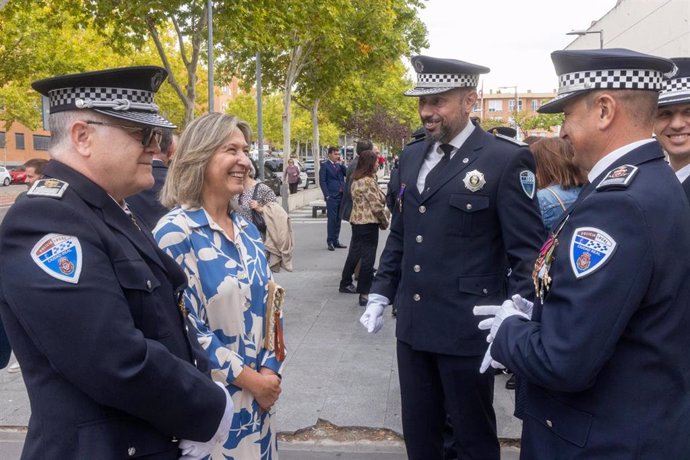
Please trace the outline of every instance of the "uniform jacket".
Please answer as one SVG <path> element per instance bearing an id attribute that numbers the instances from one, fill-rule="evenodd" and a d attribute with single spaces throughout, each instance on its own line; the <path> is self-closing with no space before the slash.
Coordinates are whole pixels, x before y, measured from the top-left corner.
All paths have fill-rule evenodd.
<path id="1" fill-rule="evenodd" d="M 684 255 L 690 253 L 690 215 L 686 199 L 658 144 L 653 142 L 634 149 L 622 157 L 585 188 L 573 206 L 561 233 L 550 272 L 553 282 L 542 304 L 536 304 L 531 322 L 525 322 L 510 316 L 501 326 L 492 346 L 492 356 L 526 381 L 525 393 L 517 396 L 524 401 L 522 456 L 529 459 L 654 459 L 687 458 L 690 451 L 690 414 L 688 407 L 690 388 L 690 366 L 687 359 L 690 346 L 690 259 Z M 574 272 L 588 266 L 579 256 L 570 256 L 573 237 L 585 227 L 604 233 L 617 244 L 607 259 L 579 278 Z M 596 188 L 608 172 L 621 165 L 632 165 L 640 168 L 626 188 L 600 190 Z"/>
<path id="2" fill-rule="evenodd" d="M 682 184 L 683 189 L 689 201 L 690 201 L 690 180 L 686 179 Z"/>
<path id="3" fill-rule="evenodd" d="M 162 161 L 154 160 L 152 164 L 152 173 L 155 181 L 152 188 L 143 191 L 126 199 L 129 207 L 137 217 L 141 221 L 151 230 L 155 227 L 159 219 L 169 211 L 159 202 L 159 194 L 165 182 L 168 170 Z"/>
<path id="4" fill-rule="evenodd" d="M 518 293 L 532 297 L 531 268 L 543 238 L 543 226 L 535 195 L 535 187 L 524 189 L 519 175 L 534 172 L 534 162 L 530 151 L 476 128 L 460 149 L 455 154 L 436 183 L 420 195 L 416 186 L 419 170 L 431 145 L 425 141 L 409 145 L 400 157 L 400 189 L 393 213 L 391 231 L 381 258 L 371 292 L 384 295 L 397 306 L 396 338 L 419 350 L 455 355 L 472 356 L 482 354 L 486 349 L 486 334 L 477 328 L 478 320 L 471 312 L 475 305 L 500 304 L 508 294 Z M 463 181 L 476 171 L 484 175 L 485 184 L 479 191 L 471 192 Z"/>
<path id="5" fill-rule="evenodd" d="M 344 190 L 345 185 L 346 167 L 340 163 L 336 164 L 332 163 L 329 159 L 320 167 L 319 174 L 320 177 L 319 182 L 324 198 L 333 197 L 340 197 Z"/>
<path id="6" fill-rule="evenodd" d="M 177 307 L 178 298 L 185 285 L 185 276 L 174 261 L 158 249 L 149 233 L 140 231 L 111 197 L 97 185 L 62 163 L 50 161 L 44 175 L 69 183 L 62 198 L 31 196 L 10 208 L 0 230 L 0 313 L 14 350 L 20 362 L 32 410 L 22 459 L 110 459 L 137 458 L 176 459 L 180 455 L 173 437 L 205 441 L 215 433 L 225 406 L 225 395 L 210 379 L 208 361 L 196 340 L 192 329 Z M 62 281 L 44 271 L 32 258 L 36 243 L 50 233 L 68 235 L 78 239 L 81 254 L 68 269 L 80 271 L 77 283 Z"/>

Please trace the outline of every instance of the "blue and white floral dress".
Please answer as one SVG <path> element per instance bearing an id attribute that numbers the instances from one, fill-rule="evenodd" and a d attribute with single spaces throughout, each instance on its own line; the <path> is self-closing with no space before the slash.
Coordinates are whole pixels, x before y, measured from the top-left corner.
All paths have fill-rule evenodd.
<path id="1" fill-rule="evenodd" d="M 276 360 L 274 352 L 264 349 L 267 285 L 271 275 L 260 234 L 254 225 L 248 223 L 236 212 L 231 213 L 236 238 L 233 242 L 203 209 L 178 208 L 172 210 L 160 220 L 154 231 L 154 235 L 160 247 L 175 259 L 187 274 L 189 285 L 185 292 L 184 300 L 190 316 L 197 329 L 197 337 L 211 360 L 213 380 L 225 383 L 234 403 L 234 414 L 230 434 L 223 448 L 219 448 L 211 455 L 212 459 L 261 460 L 274 460 L 278 459 L 276 434 L 272 426 L 273 412 L 261 414 L 260 408 L 251 393 L 232 384 L 246 365 L 257 371 L 263 366 L 280 373 L 281 363 Z"/>

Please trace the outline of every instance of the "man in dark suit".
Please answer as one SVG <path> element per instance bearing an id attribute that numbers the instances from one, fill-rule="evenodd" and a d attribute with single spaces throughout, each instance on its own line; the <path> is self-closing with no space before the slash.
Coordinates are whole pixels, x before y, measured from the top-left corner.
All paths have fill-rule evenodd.
<path id="1" fill-rule="evenodd" d="M 666 81 L 663 89 L 659 97 L 658 109 L 654 129 L 658 141 L 668 155 L 669 162 L 676 175 L 682 184 L 687 197 L 690 201 L 690 157 L 690 58 L 671 58 L 678 69 L 677 73 Z"/>
<path id="2" fill-rule="evenodd" d="M 155 227 L 159 219 L 169 211 L 169 210 L 160 203 L 159 196 L 166 179 L 169 163 L 174 153 L 175 146 L 173 129 L 163 129 L 163 133 L 160 144 L 160 149 L 154 153 L 152 164 L 152 172 L 154 179 L 154 186 L 132 196 L 126 199 L 130 209 L 138 219 L 144 223 L 151 230 Z"/>
<path id="3" fill-rule="evenodd" d="M 23 372 L 32 410 L 22 459 L 108 459 L 144 457 L 160 459 L 201 458 L 226 439 L 232 418 L 232 401 L 224 388 L 210 380 L 208 361 L 181 306 L 187 276 L 157 245 L 149 232 L 131 217 L 125 198 L 153 185 L 150 163 L 163 129 L 175 127 L 160 115 L 152 97 L 168 75 L 163 68 L 149 66 L 115 69 L 56 77 L 36 82 L 31 86 L 50 100 L 51 160 L 24 199 L 10 208 L 0 229 L 0 315 Z"/>
<path id="4" fill-rule="evenodd" d="M 513 141 L 490 135 L 469 122 L 469 114 L 477 99 L 476 87 L 480 74 L 488 72 L 488 68 L 456 60 L 418 56 L 411 59 L 418 76 L 418 86 L 405 94 L 419 97 L 419 114 L 426 132 L 426 141 L 411 144 L 400 156 L 400 184 L 394 209 L 391 231 L 379 263 L 366 311 L 360 320 L 370 333 L 382 327 L 384 307 L 394 301 L 397 308 L 396 334 L 404 436 L 409 459 L 439 460 L 443 458 L 442 430 L 448 413 L 452 422 L 459 458 L 500 459 L 493 406 L 493 376 L 476 372 L 488 343 L 477 328 L 478 321 L 470 312 L 473 305 L 503 298 L 506 292 L 528 295 L 532 291 L 531 264 L 541 244 L 543 227 L 535 198 L 534 161 L 529 151 Z"/>
<path id="5" fill-rule="evenodd" d="M 518 375 L 517 411 L 522 417 L 521 459 L 687 459 L 690 449 L 690 366 L 688 362 L 690 319 L 690 219 L 687 200 L 659 145 L 651 136 L 664 75 L 675 68 L 670 60 L 623 49 L 559 50 L 551 54 L 560 82 L 558 96 L 538 109 L 543 113 L 564 112 L 565 118 L 559 135 L 574 146 L 574 162 L 587 171 L 590 182 L 556 226 L 535 264 L 534 279 L 538 301 L 533 305 L 518 297 L 499 306 L 476 307 L 477 315 L 494 314 L 482 322 L 482 327 L 491 330 L 484 368 L 501 362 Z"/>
<path id="6" fill-rule="evenodd" d="M 340 212 L 340 206 L 345 186 L 346 167 L 340 162 L 340 155 L 337 147 L 332 146 L 328 148 L 328 155 L 329 159 L 324 162 L 319 171 L 319 183 L 326 202 L 327 214 L 327 249 L 332 252 L 336 248 L 344 248 L 348 247 L 339 242 L 339 237 L 341 225 Z"/>

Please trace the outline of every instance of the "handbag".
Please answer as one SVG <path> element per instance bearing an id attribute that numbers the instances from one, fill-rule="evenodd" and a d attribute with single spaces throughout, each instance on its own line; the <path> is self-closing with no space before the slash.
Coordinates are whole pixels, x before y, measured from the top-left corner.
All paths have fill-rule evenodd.
<path id="1" fill-rule="evenodd" d="M 281 363 L 285 358 L 285 346 L 281 322 L 283 305 L 285 297 L 285 290 L 279 285 L 272 280 L 268 282 L 268 292 L 265 319 L 264 348 L 269 351 L 274 351 L 276 359 Z"/>
<path id="2" fill-rule="evenodd" d="M 254 225 L 255 225 L 262 235 L 265 235 L 267 228 L 266 223 L 262 214 L 258 211 L 254 209 L 250 209 L 250 211 Z M 258 188 L 259 188 L 259 184 L 257 183 L 254 188 L 253 194 L 252 196 L 252 200 L 256 200 Z"/>

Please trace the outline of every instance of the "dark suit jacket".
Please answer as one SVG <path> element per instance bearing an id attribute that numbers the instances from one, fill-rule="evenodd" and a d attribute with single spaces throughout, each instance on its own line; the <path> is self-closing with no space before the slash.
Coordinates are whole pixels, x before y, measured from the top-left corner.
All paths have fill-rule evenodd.
<path id="1" fill-rule="evenodd" d="M 180 453 L 172 437 L 206 441 L 215 433 L 225 407 L 225 394 L 210 380 L 208 360 L 198 344 L 192 327 L 176 306 L 186 283 L 185 274 L 172 259 L 159 249 L 149 233 L 138 230 L 123 211 L 105 191 L 85 177 L 61 163 L 51 160 L 45 170 L 45 177 L 60 179 L 69 184 L 62 198 L 30 196 L 10 208 L 0 229 L 0 313 L 12 346 L 20 362 L 32 410 L 22 459 L 118 459 L 148 455 L 156 458 L 177 459 Z M 81 256 L 59 263 L 67 273 L 81 271 L 77 283 L 62 281 L 44 270 L 45 265 L 32 259 L 36 243 L 50 233 L 68 235 L 79 242 Z"/>
<path id="2" fill-rule="evenodd" d="M 330 197 L 335 198 L 341 198 L 345 185 L 346 167 L 341 164 L 333 164 L 329 159 L 320 167 L 319 174 L 319 184 L 325 199 Z"/>
<path id="3" fill-rule="evenodd" d="M 543 238 L 543 227 L 534 191 L 531 198 L 521 187 L 520 173 L 534 170 L 533 157 L 528 150 L 476 128 L 452 159 L 430 190 L 420 195 L 416 186 L 419 170 L 431 145 L 425 141 L 408 146 L 400 157 L 400 187 L 404 187 L 401 213 L 397 201 L 394 210 L 391 231 L 381 258 L 371 292 L 384 295 L 397 306 L 396 338 L 419 350 L 454 355 L 474 356 L 483 354 L 487 347 L 486 332 L 476 328 L 479 321 L 471 312 L 474 305 L 501 304 L 509 294 L 518 293 L 532 298 L 531 270 Z M 473 170 L 482 173 L 486 182 L 481 190 L 473 192 L 466 187 L 464 180 Z"/>
<path id="4" fill-rule="evenodd" d="M 342 220 L 349 221 L 353 206 L 352 199 L 351 189 L 352 181 L 351 177 L 353 173 L 356 168 L 358 161 L 358 155 L 349 164 L 346 170 L 346 181 L 340 208 L 340 217 Z"/>
<path id="5" fill-rule="evenodd" d="M 168 169 L 160 160 L 153 160 L 152 171 L 155 182 L 152 188 L 143 191 L 126 199 L 127 204 L 138 220 L 142 222 L 151 230 L 155 227 L 159 219 L 169 211 L 159 202 L 159 194 L 165 182 Z"/>
<path id="6" fill-rule="evenodd" d="M 525 381 L 524 408 L 522 455 L 530 459 L 645 459 L 688 458 L 690 450 L 690 368 L 688 354 L 690 346 L 690 258 L 683 256 L 690 253 L 690 214 L 681 186 L 664 160 L 662 150 L 655 141 L 627 153 L 585 188 L 571 210 L 561 233 L 550 272 L 553 282 L 542 304 L 536 304 L 530 323 L 510 316 L 501 326 L 492 346 L 492 356 L 512 370 Z M 589 265 L 570 248 L 577 231 L 592 227 L 607 235 L 617 243 L 611 256 L 585 276 L 576 277 L 575 270 Z M 626 188 L 600 190 L 596 188 L 609 171 L 626 163 L 640 168 Z"/>
<path id="7" fill-rule="evenodd" d="M 690 201 L 690 178 L 687 178 L 682 184 L 683 189 L 689 201 Z"/>

